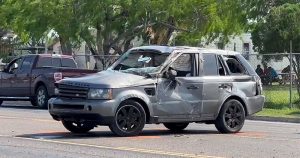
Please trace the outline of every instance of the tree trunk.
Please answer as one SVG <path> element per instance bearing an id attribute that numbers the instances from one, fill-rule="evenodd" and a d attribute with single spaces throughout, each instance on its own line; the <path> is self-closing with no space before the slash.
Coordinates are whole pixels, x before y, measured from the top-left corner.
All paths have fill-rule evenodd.
<path id="1" fill-rule="evenodd" d="M 97 31 L 96 36 L 96 40 L 97 54 L 100 55 L 104 55 L 103 46 L 103 38 L 101 34 L 101 30 L 102 32 L 101 27 L 98 23 L 96 27 Z"/>
<path id="2" fill-rule="evenodd" d="M 59 39 L 60 41 L 62 54 L 67 55 L 72 55 L 72 46 L 69 40 L 65 38 L 61 37 L 59 37 Z"/>
<path id="3" fill-rule="evenodd" d="M 175 31 L 173 26 L 172 28 L 166 25 L 175 26 L 175 19 L 173 17 L 169 17 L 168 22 L 167 20 L 167 25 L 162 24 L 158 24 L 151 29 L 153 29 L 154 37 L 153 39 L 150 39 L 150 44 L 163 45 L 167 45 L 171 37 L 173 32 Z"/>

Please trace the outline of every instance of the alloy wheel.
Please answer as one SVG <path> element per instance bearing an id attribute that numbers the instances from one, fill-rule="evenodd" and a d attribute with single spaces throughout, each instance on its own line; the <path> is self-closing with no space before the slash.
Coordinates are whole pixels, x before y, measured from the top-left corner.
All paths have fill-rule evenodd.
<path id="1" fill-rule="evenodd" d="M 37 96 L 37 100 L 39 105 L 44 105 L 46 96 L 45 91 L 44 89 L 40 89 L 38 92 Z"/>
<path id="2" fill-rule="evenodd" d="M 130 132 L 134 131 L 138 128 L 139 128 L 142 123 L 143 122 L 142 117 L 140 110 L 136 107 L 131 105 L 126 105 L 122 107 L 117 111 L 116 118 L 116 123 L 119 129 L 125 132 Z"/>
<path id="3" fill-rule="evenodd" d="M 237 128 L 242 125 L 243 125 L 243 112 L 241 108 L 241 106 L 240 106 L 235 102 L 231 102 L 231 104 L 230 104 L 225 112 L 225 116 L 224 114 L 226 124 L 229 128 L 233 128 L 231 129 Z"/>

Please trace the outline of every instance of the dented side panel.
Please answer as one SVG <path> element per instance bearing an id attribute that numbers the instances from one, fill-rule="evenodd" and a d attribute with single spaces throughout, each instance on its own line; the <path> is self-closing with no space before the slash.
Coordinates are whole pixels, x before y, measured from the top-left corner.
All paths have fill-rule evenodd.
<path id="1" fill-rule="evenodd" d="M 153 105 L 154 113 L 158 116 L 163 119 L 173 119 L 171 118 L 183 119 L 200 118 L 202 107 L 202 93 L 203 87 L 202 83 L 193 81 L 192 77 L 179 77 L 174 80 L 170 80 L 162 78 L 158 78 L 157 93 L 157 103 Z"/>

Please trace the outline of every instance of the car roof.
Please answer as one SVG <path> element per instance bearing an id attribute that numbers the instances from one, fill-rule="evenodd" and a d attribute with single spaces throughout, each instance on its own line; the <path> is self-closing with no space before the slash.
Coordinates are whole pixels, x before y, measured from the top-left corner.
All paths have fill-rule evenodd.
<path id="1" fill-rule="evenodd" d="M 25 55 L 22 56 L 36 56 L 45 57 L 60 58 L 69 58 L 73 59 L 74 58 L 70 55 L 66 55 L 54 54 L 29 54 Z"/>
<path id="2" fill-rule="evenodd" d="M 198 47 L 180 46 L 165 46 L 152 45 L 148 46 L 142 46 L 133 48 L 130 50 L 151 50 L 158 51 L 162 53 L 171 53 L 176 50 L 180 51 L 181 50 L 189 50 L 187 49 L 194 50 L 198 50 L 202 53 L 210 53 L 222 55 L 233 55 L 240 54 L 240 53 L 233 51 L 226 50 L 214 49 L 210 49 Z"/>

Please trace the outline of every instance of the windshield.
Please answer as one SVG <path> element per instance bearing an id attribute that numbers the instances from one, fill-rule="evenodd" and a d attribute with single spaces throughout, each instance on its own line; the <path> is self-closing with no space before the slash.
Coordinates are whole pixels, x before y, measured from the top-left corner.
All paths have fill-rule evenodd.
<path id="1" fill-rule="evenodd" d="M 156 52 L 148 50 L 134 50 L 124 54 L 121 58 L 119 62 L 113 69 L 114 70 L 126 73 L 130 73 L 140 75 L 148 75 L 152 73 L 156 73 L 160 68 L 165 61 L 169 54 Z"/>

